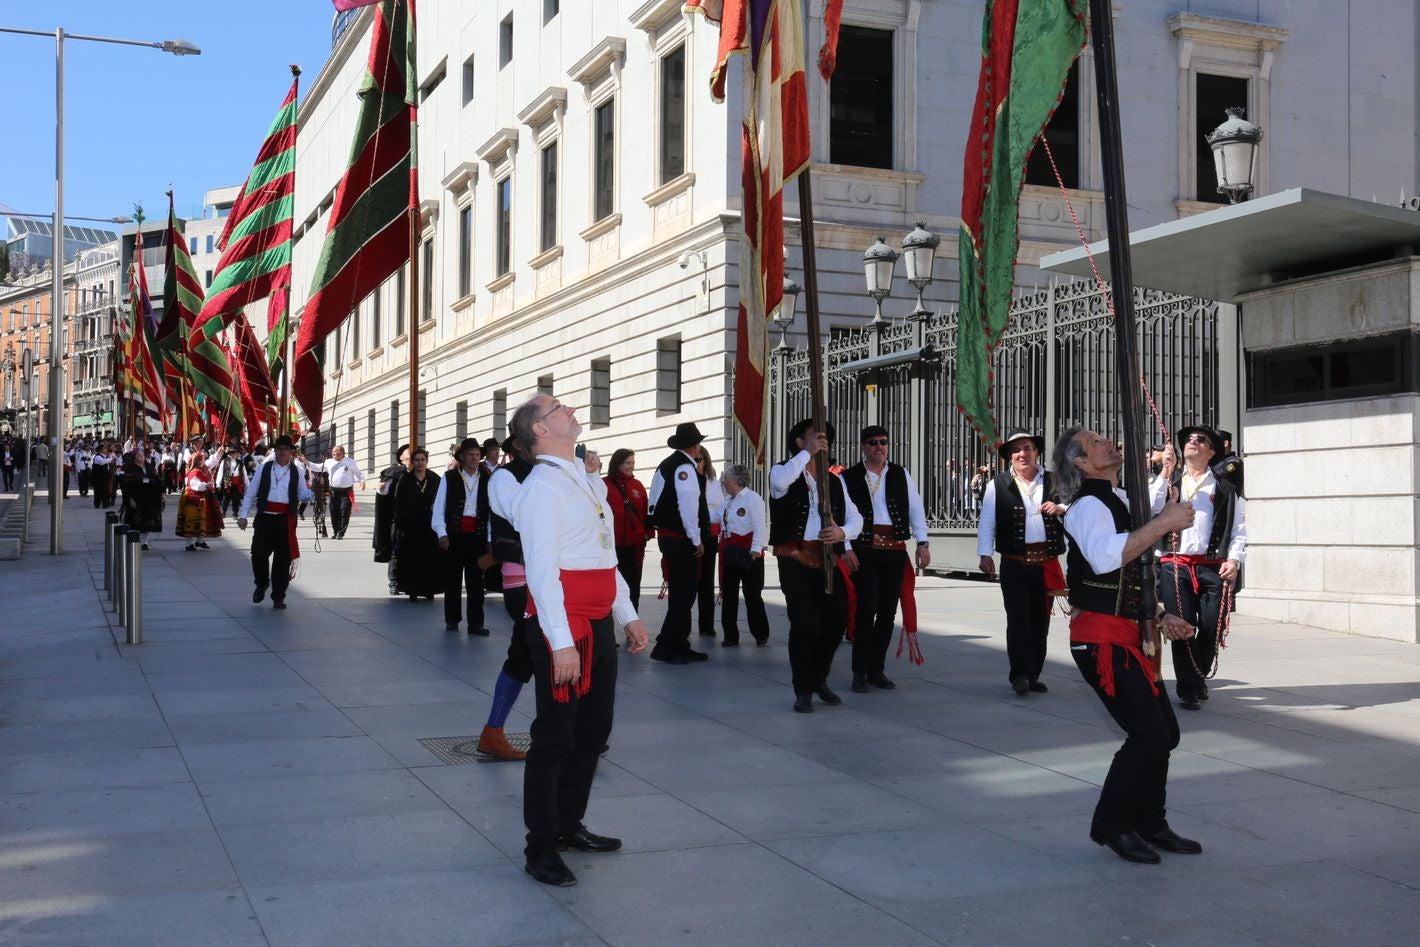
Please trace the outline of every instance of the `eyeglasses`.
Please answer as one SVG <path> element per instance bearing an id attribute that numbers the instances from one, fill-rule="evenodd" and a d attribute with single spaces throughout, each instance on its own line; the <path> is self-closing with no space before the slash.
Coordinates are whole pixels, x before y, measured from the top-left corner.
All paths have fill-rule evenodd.
<path id="1" fill-rule="evenodd" d="M 541 422 L 558 411 L 563 410 L 566 406 L 560 403 L 556 403 L 553 408 L 552 408 L 544 414 L 536 417 L 535 422 Z"/>
<path id="2" fill-rule="evenodd" d="M 1199 434 L 1194 434 L 1185 439 L 1185 443 L 1191 443 L 1208 444 L 1209 440 L 1205 435 Z"/>
<path id="3" fill-rule="evenodd" d="M 890 441 L 886 438 L 874 438 L 863 441 L 864 445 L 869 446 L 887 446 Z"/>

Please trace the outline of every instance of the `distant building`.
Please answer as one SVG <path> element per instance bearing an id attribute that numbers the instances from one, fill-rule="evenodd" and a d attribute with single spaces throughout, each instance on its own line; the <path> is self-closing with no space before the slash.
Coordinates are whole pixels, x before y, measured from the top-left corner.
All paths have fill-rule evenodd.
<path id="1" fill-rule="evenodd" d="M 24 253 L 32 262 L 41 265 L 53 257 L 53 223 L 49 220 L 0 215 L 6 221 L 6 234 L 5 241 L 12 260 Z M 64 229 L 64 263 L 72 262 L 79 252 L 116 239 L 117 234 L 112 231 L 90 227 L 66 225 Z"/>

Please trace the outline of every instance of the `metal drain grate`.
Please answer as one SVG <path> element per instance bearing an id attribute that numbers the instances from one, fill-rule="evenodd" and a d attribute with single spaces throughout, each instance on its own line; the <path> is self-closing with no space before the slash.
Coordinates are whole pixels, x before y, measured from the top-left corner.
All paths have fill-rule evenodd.
<path id="1" fill-rule="evenodd" d="M 449 737 L 427 738 L 417 741 L 448 765 L 458 765 L 472 763 L 490 763 L 503 761 L 477 750 L 478 735 Z M 506 733 L 505 735 L 510 745 L 519 750 L 526 752 L 530 746 L 530 735 L 525 733 Z"/>

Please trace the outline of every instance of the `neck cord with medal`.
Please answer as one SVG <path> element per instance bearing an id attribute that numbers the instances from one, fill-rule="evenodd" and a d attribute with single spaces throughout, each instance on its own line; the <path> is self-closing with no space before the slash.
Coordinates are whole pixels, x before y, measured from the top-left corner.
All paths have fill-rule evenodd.
<path id="1" fill-rule="evenodd" d="M 603 504 L 597 500 L 585 476 L 579 476 L 570 471 L 560 463 L 543 461 L 556 469 L 563 475 L 576 484 L 580 493 L 590 501 L 597 514 L 599 522 L 598 527 L 601 548 L 612 548 L 612 538 L 607 528 L 607 520 Z"/>

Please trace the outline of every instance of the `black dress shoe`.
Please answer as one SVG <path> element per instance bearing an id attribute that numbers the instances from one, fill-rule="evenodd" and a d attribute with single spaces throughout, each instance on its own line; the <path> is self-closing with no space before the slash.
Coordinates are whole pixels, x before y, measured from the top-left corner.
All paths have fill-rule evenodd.
<path id="1" fill-rule="evenodd" d="M 829 705 L 838 705 L 842 703 L 842 698 L 840 697 L 825 684 L 816 689 L 816 693 L 820 700 Z"/>
<path id="2" fill-rule="evenodd" d="M 689 663 L 689 659 L 683 655 L 663 652 L 658 653 L 654 648 L 650 655 L 650 659 L 674 665 L 684 665 Z"/>
<path id="3" fill-rule="evenodd" d="M 1143 832 L 1137 833 L 1143 840 L 1154 847 L 1171 853 L 1182 854 L 1201 854 L 1202 850 L 1201 843 L 1178 835 L 1166 825 L 1163 829 L 1147 833 Z"/>
<path id="4" fill-rule="evenodd" d="M 598 835 L 590 832 L 583 827 L 571 833 L 561 836 L 558 840 L 558 851 L 564 851 L 570 848 L 589 853 L 603 853 L 616 851 L 622 848 L 622 840 L 617 838 Z"/>
<path id="5" fill-rule="evenodd" d="M 691 663 L 707 661 L 709 656 L 707 653 L 688 650 L 682 653 L 686 661 Z"/>
<path id="6" fill-rule="evenodd" d="M 268 585 L 265 583 L 258 583 L 253 593 L 252 598 L 252 603 L 260 603 L 264 598 Z"/>
<path id="7" fill-rule="evenodd" d="M 1038 681 L 1029 681 L 1029 691 L 1036 693 L 1047 693 L 1049 689 L 1045 683 Z"/>
<path id="8" fill-rule="evenodd" d="M 880 671 L 876 671 L 867 675 L 868 683 L 880 689 L 894 689 L 896 685 Z"/>
<path id="9" fill-rule="evenodd" d="M 536 859 L 527 861 L 524 870 L 536 880 L 547 885 L 566 887 L 576 885 L 578 880 L 559 855 L 555 851 L 547 853 Z"/>
<path id="10" fill-rule="evenodd" d="M 763 638 L 756 636 L 755 639 L 756 645 L 760 647 L 767 646 L 769 639 L 767 634 Z"/>
<path id="11" fill-rule="evenodd" d="M 1108 833 L 1091 828 L 1090 839 L 1101 846 L 1107 846 L 1120 857 L 1128 861 L 1147 864 L 1157 864 L 1162 860 L 1157 852 L 1135 832 L 1119 833 Z"/>
<path id="12" fill-rule="evenodd" d="M 471 627 L 467 630 L 469 635 L 486 637 L 490 635 L 490 631 L 485 627 L 479 627 L 477 628 Z"/>
<path id="13" fill-rule="evenodd" d="M 1210 697 L 1209 690 L 1206 684 L 1201 684 L 1197 696 L 1200 701 L 1208 701 Z"/>
<path id="14" fill-rule="evenodd" d="M 794 712 L 799 713 L 812 713 L 814 710 L 811 694 L 799 694 L 796 698 L 793 708 Z"/>
<path id="15" fill-rule="evenodd" d="M 855 693 L 869 693 L 869 686 L 866 676 L 854 674 L 850 688 Z"/>
<path id="16" fill-rule="evenodd" d="M 283 610 L 287 608 L 287 606 L 284 599 L 273 599 L 273 609 L 281 609 Z"/>
<path id="17" fill-rule="evenodd" d="M 1011 684 L 1013 690 L 1017 696 L 1024 696 L 1028 694 L 1029 690 L 1029 680 L 1022 675 L 1012 679 Z"/>
<path id="18" fill-rule="evenodd" d="M 1196 711 L 1201 709 L 1197 695 L 1189 693 L 1179 695 L 1179 704 L 1181 708 Z"/>

